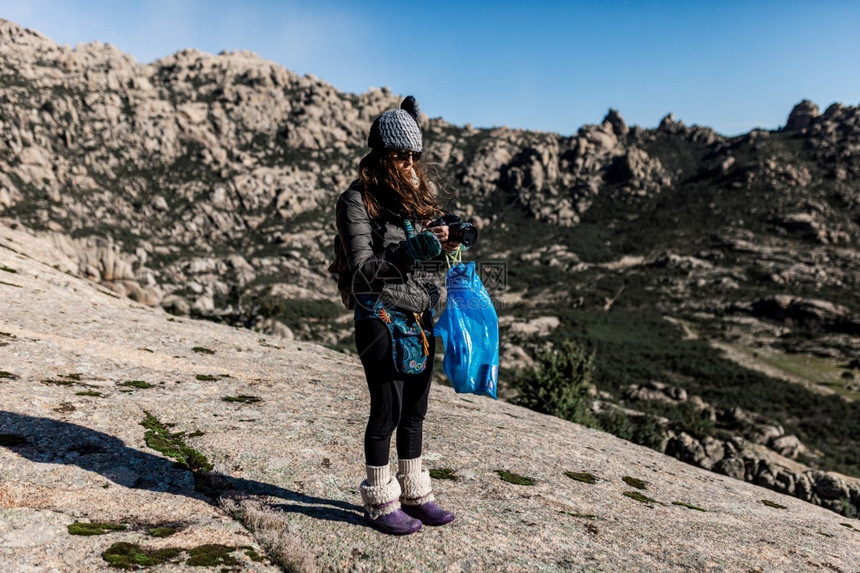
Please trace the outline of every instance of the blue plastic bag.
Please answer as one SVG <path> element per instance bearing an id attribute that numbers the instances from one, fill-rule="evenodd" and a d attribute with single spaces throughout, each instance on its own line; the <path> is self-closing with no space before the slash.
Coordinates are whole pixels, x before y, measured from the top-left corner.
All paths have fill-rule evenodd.
<path id="1" fill-rule="evenodd" d="M 476 272 L 473 262 L 464 263 L 458 262 L 449 268 L 446 279 L 447 285 L 447 305 L 437 321 L 434 331 L 441 338 L 445 349 L 444 360 L 444 370 L 457 393 L 472 393 L 497 398 L 499 355 L 498 319 L 493 302 Z"/>

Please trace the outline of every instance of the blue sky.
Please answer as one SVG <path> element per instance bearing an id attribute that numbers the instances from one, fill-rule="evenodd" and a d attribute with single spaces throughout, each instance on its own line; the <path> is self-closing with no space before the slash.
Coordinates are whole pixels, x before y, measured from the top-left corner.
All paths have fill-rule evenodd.
<path id="1" fill-rule="evenodd" d="M 849 106 L 860 104 L 860 2 L 827 0 L 595 1 L 394 1 L 208 0 L 0 0 L 0 16 L 41 32 L 62 45 L 96 40 L 110 43 L 146 63 L 188 47 L 214 53 L 224 50 L 250 50 L 299 74 L 310 73 L 344 91 L 357 93 L 385 85 L 397 94 L 415 94 L 426 114 L 461 125 L 471 123 L 478 127 L 505 126 L 573 134 L 584 124 L 598 123 L 609 108 L 616 108 L 629 123 L 653 128 L 668 112 L 686 123 L 709 126 L 728 136 L 759 127 L 773 129 L 783 125 L 793 105 L 805 98 L 817 103 L 822 110 L 835 101 Z"/>

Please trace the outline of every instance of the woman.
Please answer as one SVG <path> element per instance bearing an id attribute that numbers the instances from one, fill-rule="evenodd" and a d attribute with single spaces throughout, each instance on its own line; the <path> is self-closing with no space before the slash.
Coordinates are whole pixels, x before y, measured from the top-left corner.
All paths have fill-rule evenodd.
<path id="1" fill-rule="evenodd" d="M 364 368 L 370 395 L 370 412 L 364 439 L 367 479 L 360 485 L 367 523 L 384 532 L 401 535 L 416 532 L 424 525 L 443 525 L 453 520 L 455 515 L 436 506 L 428 473 L 421 464 L 423 422 L 427 409 L 434 355 L 433 310 L 439 297 L 444 255 L 459 248 L 459 243 L 448 241 L 448 226 L 424 227 L 441 213 L 431 186 L 419 160 L 423 149 L 417 101 L 409 95 L 399 109 L 387 111 L 373 122 L 367 143 L 371 150 L 359 163 L 359 177 L 340 197 L 337 204 L 337 228 L 352 278 L 355 314 L 355 343 Z M 399 471 L 392 479 L 389 464 L 390 438 L 395 429 Z"/>

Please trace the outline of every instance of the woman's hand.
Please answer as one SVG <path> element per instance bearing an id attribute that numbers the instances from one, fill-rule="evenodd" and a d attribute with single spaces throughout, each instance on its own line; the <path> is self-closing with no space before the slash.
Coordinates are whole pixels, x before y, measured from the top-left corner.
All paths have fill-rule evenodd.
<path id="1" fill-rule="evenodd" d="M 447 253 L 451 253 L 455 251 L 460 247 L 461 243 L 454 241 L 447 241 L 442 243 L 442 249 Z"/>
<path id="2" fill-rule="evenodd" d="M 424 228 L 434 234 L 442 245 L 442 250 L 448 253 L 455 251 L 461 244 L 457 242 L 448 240 L 448 225 L 438 225 L 434 227 L 429 227 L 425 226 L 431 221 L 422 221 Z"/>
<path id="3" fill-rule="evenodd" d="M 430 220 L 421 222 L 425 225 L 425 229 L 433 233 L 442 245 L 442 249 L 446 252 L 453 252 L 460 246 L 459 242 L 449 240 L 449 229 L 447 225 L 442 225 L 430 227 L 426 227 Z"/>

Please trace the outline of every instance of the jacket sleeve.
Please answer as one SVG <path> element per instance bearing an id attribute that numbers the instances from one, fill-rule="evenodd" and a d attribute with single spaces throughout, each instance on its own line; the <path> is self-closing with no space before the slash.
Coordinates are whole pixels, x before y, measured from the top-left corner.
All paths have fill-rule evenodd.
<path id="1" fill-rule="evenodd" d="M 446 263 L 434 260 L 418 263 L 406 283 L 400 284 L 385 284 L 382 293 L 382 298 L 385 303 L 414 312 L 421 313 L 436 306 L 440 298 L 445 275 Z"/>
<path id="2" fill-rule="evenodd" d="M 442 289 L 445 279 L 447 266 L 444 251 L 435 258 L 413 265 L 413 272 L 408 283 L 401 285 L 386 285 L 383 295 L 385 301 L 401 308 L 420 313 L 435 307 L 438 303 L 442 293 Z M 427 230 L 419 223 L 416 230 L 421 231 Z"/>
<path id="3" fill-rule="evenodd" d="M 368 280 L 385 279 L 397 279 L 404 280 L 414 262 L 404 242 L 389 246 L 379 252 L 373 252 L 374 232 L 360 193 L 356 190 L 351 189 L 340 196 L 336 206 L 336 217 L 337 227 L 347 255 L 348 266 L 353 273 L 359 273 Z"/>

